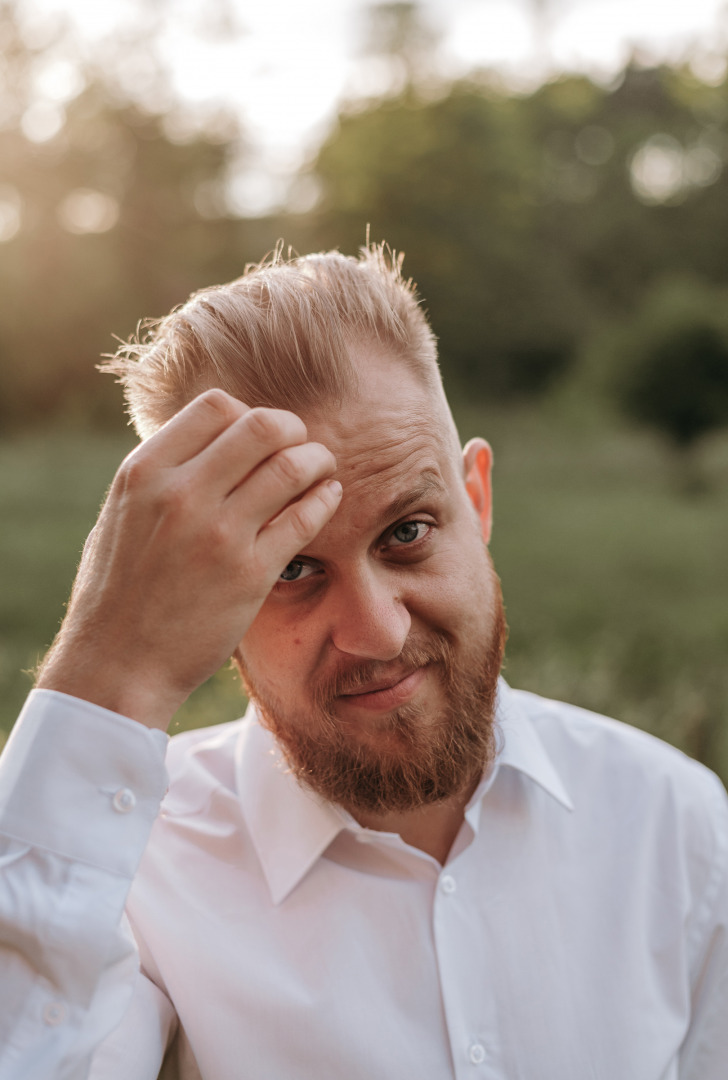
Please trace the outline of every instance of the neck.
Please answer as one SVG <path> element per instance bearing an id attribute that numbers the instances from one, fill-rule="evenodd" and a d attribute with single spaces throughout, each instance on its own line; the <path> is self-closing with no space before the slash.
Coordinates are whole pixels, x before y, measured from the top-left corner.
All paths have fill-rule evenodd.
<path id="1" fill-rule="evenodd" d="M 397 833 L 406 843 L 423 851 L 444 865 L 463 822 L 465 809 L 480 778 L 476 778 L 462 792 L 448 800 L 408 811 L 396 811 L 381 813 L 372 813 L 347 807 L 361 826 L 379 831 Z"/>

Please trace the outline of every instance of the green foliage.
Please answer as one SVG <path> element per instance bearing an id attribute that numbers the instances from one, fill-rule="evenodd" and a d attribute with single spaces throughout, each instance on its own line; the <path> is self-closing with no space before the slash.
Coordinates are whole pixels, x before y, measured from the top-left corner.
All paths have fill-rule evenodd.
<path id="1" fill-rule="evenodd" d="M 727 281 L 722 239 L 728 229 L 725 162 L 728 146 L 728 85 L 702 85 L 688 69 L 644 69 L 633 63 L 613 87 L 598 86 L 584 76 L 563 76 L 526 95 L 516 95 L 487 74 L 447 86 L 414 81 L 398 95 L 345 109 L 311 168 L 323 191 L 319 211 L 308 221 L 285 220 L 280 228 L 298 247 L 335 246 L 354 251 L 370 223 L 372 234 L 407 252 L 406 267 L 418 282 L 439 336 L 443 365 L 451 384 L 466 392 L 502 399 L 536 396 L 579 375 L 577 360 L 604 325 L 627 323 L 661 275 L 695 273 L 710 287 Z"/>
<path id="2" fill-rule="evenodd" d="M 638 431 L 616 431 L 592 419 L 587 429 L 569 427 L 560 413 L 544 409 L 478 411 L 460 412 L 463 439 L 480 432 L 491 439 L 495 452 L 494 532 L 491 551 L 502 581 L 510 629 L 505 675 L 511 683 L 622 719 L 674 743 L 728 777 L 728 679 L 722 656 L 728 644 L 728 560 L 724 557 L 728 522 L 728 488 L 722 480 L 728 469 L 728 438 L 706 443 L 704 467 L 711 491 L 703 500 L 684 500 L 665 482 L 662 459 L 654 442 Z"/>
<path id="3" fill-rule="evenodd" d="M 87 441 L 77 435 L 40 433 L 0 443 L 0 604 L 0 700 L 3 713 L 0 728 L 8 728 L 33 683 L 29 674 L 51 644 L 60 623 L 85 538 L 94 523 L 102 497 L 116 466 L 133 443 L 128 435 L 111 440 L 91 438 Z"/>
<path id="4" fill-rule="evenodd" d="M 695 323 L 669 335 L 661 334 L 638 360 L 624 389 L 624 402 L 635 417 L 651 424 L 666 434 L 679 446 L 690 444 L 713 428 L 728 422 L 728 341 L 711 325 Z"/>
<path id="5" fill-rule="evenodd" d="M 154 39 L 123 42 L 93 68 L 77 64 L 84 88 L 66 104 L 64 122 L 52 138 L 30 138 L 27 117 L 42 100 L 36 77 L 49 55 L 73 55 L 73 42 L 61 36 L 41 49 L 25 41 L 16 3 L 0 0 L 0 227 L 20 207 L 21 228 L 0 244 L 0 425 L 6 429 L 63 415 L 69 423 L 105 424 L 118 414 L 118 396 L 93 371 L 99 356 L 131 333 L 141 317 L 161 315 L 196 288 L 235 276 L 283 237 L 301 252 L 327 246 L 355 252 L 367 233 L 407 252 L 407 269 L 418 282 L 440 340 L 442 363 L 450 384 L 469 394 L 503 401 L 534 398 L 580 377 L 578 360 L 600 326 L 628 324 L 659 275 L 692 273 L 711 286 L 727 282 L 722 240 L 728 230 L 728 83 L 704 85 L 687 69 L 628 67 L 612 87 L 598 86 L 582 74 L 559 77 L 526 94 L 515 93 L 487 72 L 454 83 L 437 74 L 438 41 L 414 2 L 373 5 L 363 51 L 393 71 L 391 94 L 348 103 L 307 172 L 323 194 L 314 213 L 255 220 L 228 217 L 225 196 L 231 162 L 246 160 L 245 132 L 229 113 L 191 122 L 154 58 Z M 96 198 L 117 220 L 88 230 L 81 219 Z M 135 95 L 121 76 L 133 60 L 155 92 Z"/>
<path id="6" fill-rule="evenodd" d="M 655 428 L 679 449 L 686 449 L 710 431 L 728 423 L 728 291 L 709 288 L 698 281 L 668 278 L 659 282 L 647 294 L 638 312 L 620 330 L 611 343 L 615 353 L 615 391 L 619 404 L 628 415 Z"/>
<path id="7" fill-rule="evenodd" d="M 533 172 L 538 149 L 519 133 L 521 119 L 515 100 L 492 98 L 478 86 L 462 84 L 437 101 L 424 103 L 412 92 L 376 108 L 342 117 L 338 129 L 321 149 L 315 172 L 324 185 L 324 204 L 315 225 L 317 242 L 351 248 L 362 242 L 367 221 L 374 233 L 407 252 L 409 271 L 415 273 L 439 337 L 444 368 L 461 385 L 502 395 L 538 393 L 567 365 L 576 339 L 580 310 L 578 292 L 567 305 L 559 299 L 570 290 L 557 249 L 541 250 L 535 260 L 531 240 L 535 227 L 535 207 L 520 195 L 519 178 Z"/>

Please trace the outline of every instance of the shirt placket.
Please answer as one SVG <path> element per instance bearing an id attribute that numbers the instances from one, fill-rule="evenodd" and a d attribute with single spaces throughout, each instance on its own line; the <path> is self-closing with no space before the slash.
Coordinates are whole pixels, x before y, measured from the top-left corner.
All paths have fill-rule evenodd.
<path id="1" fill-rule="evenodd" d="M 494 987 L 486 953 L 485 935 L 474 929 L 482 925 L 482 898 L 475 895 L 476 890 L 468 880 L 465 857 L 461 856 L 443 869 L 439 875 L 433 899 L 433 933 L 441 986 L 443 1005 L 449 1037 L 455 1077 L 459 1080 L 504 1080 L 497 1031 Z"/>

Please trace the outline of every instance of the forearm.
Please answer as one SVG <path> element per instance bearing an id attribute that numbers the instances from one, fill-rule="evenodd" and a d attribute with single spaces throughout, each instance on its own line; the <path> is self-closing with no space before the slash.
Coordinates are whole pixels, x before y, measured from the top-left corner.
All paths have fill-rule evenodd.
<path id="1" fill-rule="evenodd" d="M 119 1023 L 130 1000 L 139 969 L 133 940 L 121 921 L 125 900 L 167 783 L 163 759 L 165 737 L 131 721 L 55 693 L 38 692 L 32 696 L 0 762 L 0 1080 L 25 1080 L 34 1075 L 46 1080 L 81 1075 L 95 1046 Z"/>

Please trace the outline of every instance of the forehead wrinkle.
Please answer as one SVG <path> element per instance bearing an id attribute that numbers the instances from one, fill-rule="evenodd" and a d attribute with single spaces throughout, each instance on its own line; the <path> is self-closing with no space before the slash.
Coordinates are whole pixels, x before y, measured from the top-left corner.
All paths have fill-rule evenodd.
<path id="1" fill-rule="evenodd" d="M 353 444 L 360 443 L 362 456 L 373 457 L 372 445 L 379 444 L 384 451 L 425 433 L 437 437 L 437 442 L 447 445 L 447 427 L 439 410 L 428 403 L 401 393 L 396 386 L 390 392 L 367 399 L 350 398 L 341 405 L 327 403 L 327 407 L 302 412 L 302 418 L 309 428 L 309 437 L 318 437 L 333 450 L 337 449 L 343 461 Z"/>
<path id="2" fill-rule="evenodd" d="M 412 397 L 393 394 L 379 395 L 374 409 L 359 408 L 359 402 L 351 401 L 342 409 L 331 409 L 327 415 L 320 411 L 304 418 L 309 425 L 309 437 L 320 441 L 332 451 L 337 460 L 336 478 L 340 480 L 344 489 L 343 504 L 356 509 L 355 517 L 362 522 L 362 514 L 378 521 L 382 505 L 390 506 L 395 499 L 403 505 L 408 493 L 421 485 L 423 475 L 427 470 L 439 479 L 442 489 L 455 482 L 460 473 L 459 444 L 448 437 L 440 416 Z M 422 497 L 435 493 L 431 490 Z"/>
<path id="3" fill-rule="evenodd" d="M 346 439 L 336 455 L 344 476 L 361 471 L 370 478 L 396 468 L 406 469 L 411 458 L 428 452 L 432 455 L 436 448 L 430 443 L 430 439 L 420 430 L 407 433 L 398 432 L 395 436 L 385 439 L 373 439 L 371 431 L 367 433 L 361 441 L 360 446 L 353 446 L 351 437 Z"/>
<path id="4" fill-rule="evenodd" d="M 340 460 L 340 467 L 336 474 L 342 483 L 344 502 L 351 505 L 354 500 L 360 509 L 378 521 L 388 515 L 390 521 L 404 511 L 392 514 L 391 509 L 411 505 L 415 499 L 408 497 L 428 481 L 423 496 L 432 495 L 435 483 L 441 491 L 445 491 L 445 482 L 440 455 L 429 437 L 421 432 L 415 432 L 403 447 L 401 440 L 388 443 L 386 447 L 366 448 L 353 459 Z"/>

